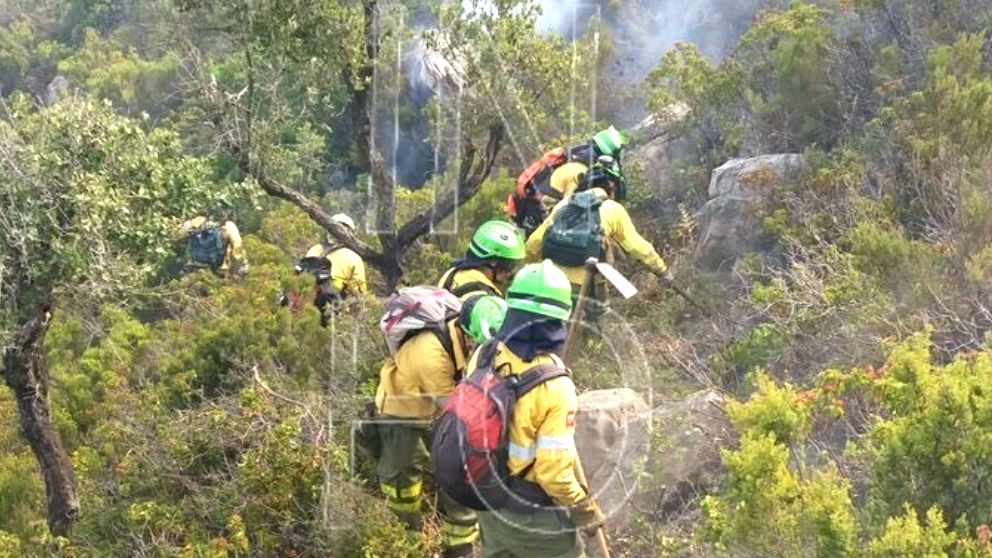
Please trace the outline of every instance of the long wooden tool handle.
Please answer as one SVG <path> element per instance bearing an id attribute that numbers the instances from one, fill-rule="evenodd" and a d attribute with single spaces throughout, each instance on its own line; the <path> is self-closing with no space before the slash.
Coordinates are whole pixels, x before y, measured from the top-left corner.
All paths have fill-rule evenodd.
<path id="1" fill-rule="evenodd" d="M 670 283 L 666 286 L 670 288 L 685 300 L 692 306 L 699 310 L 707 317 L 712 317 L 712 312 L 701 304 L 688 295 L 686 291 L 674 283 Z"/>
<path id="2" fill-rule="evenodd" d="M 595 538 L 601 558 L 610 558 L 610 553 L 605 534 L 604 526 L 598 526 L 595 533 Z M 574 463 L 574 469 L 578 482 L 588 489 L 589 485 L 582 466 L 580 459 L 576 451 Z M 592 495 L 590 494 L 588 499 L 592 500 Z"/>
<path id="3" fill-rule="evenodd" d="M 569 322 L 567 335 L 564 347 L 562 351 L 562 358 L 567 363 L 571 362 L 570 358 L 577 338 L 581 337 L 578 333 L 582 323 L 582 317 L 589 294 L 591 290 L 597 269 L 598 260 L 594 258 L 590 258 L 586 261 L 584 278 L 577 299 L 577 303 L 573 309 Z"/>
<path id="4" fill-rule="evenodd" d="M 562 353 L 563 360 L 566 364 L 570 362 L 571 353 L 576 339 L 580 337 L 578 333 L 588 296 L 593 284 L 597 270 L 598 259 L 590 258 L 585 262 L 585 273 L 577 301 L 569 321 L 568 333 Z M 604 530 L 601 525 L 595 532 L 595 538 L 600 556 L 604 558 L 611 558 Z M 576 451 L 574 462 L 574 470 L 576 477 L 580 484 L 587 488 L 589 486 L 578 454 Z M 589 494 L 590 502 L 593 496 Z"/>

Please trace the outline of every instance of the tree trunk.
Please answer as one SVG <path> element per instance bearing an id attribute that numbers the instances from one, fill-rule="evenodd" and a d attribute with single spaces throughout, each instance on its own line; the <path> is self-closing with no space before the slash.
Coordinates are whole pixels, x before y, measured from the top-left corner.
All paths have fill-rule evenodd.
<path id="1" fill-rule="evenodd" d="M 79 511 L 76 480 L 73 465 L 52 422 L 48 399 L 49 382 L 47 364 L 43 349 L 43 341 L 47 330 L 50 311 L 47 305 L 38 308 L 20 329 L 13 345 L 5 350 L 3 357 L 3 369 L 5 382 L 14 392 L 17 398 L 22 433 L 29 443 L 41 467 L 46 489 L 48 526 L 53 535 L 65 536 L 77 518 Z"/>

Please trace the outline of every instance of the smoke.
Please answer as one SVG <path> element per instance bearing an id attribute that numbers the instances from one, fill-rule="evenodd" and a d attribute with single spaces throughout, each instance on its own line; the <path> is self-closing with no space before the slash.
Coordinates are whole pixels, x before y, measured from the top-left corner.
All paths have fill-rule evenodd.
<path id="1" fill-rule="evenodd" d="M 643 78 L 659 62 L 662 54 L 679 42 L 694 42 L 713 62 L 721 59 L 750 25 L 757 13 L 763 9 L 781 6 L 783 2 L 776 0 L 698 0 L 688 2 L 684 0 L 624 0 L 620 2 L 587 0 L 538 0 L 541 13 L 537 25 L 542 32 L 555 32 L 570 40 L 581 39 L 595 17 L 601 18 L 609 29 L 616 48 L 614 58 L 624 61 L 629 68 L 628 74 L 632 79 Z"/>
<path id="2" fill-rule="evenodd" d="M 541 11 L 537 26 L 542 33 L 557 33 L 569 41 L 589 40 L 588 32 L 593 22 L 602 21 L 611 56 L 598 71 L 597 80 L 606 84 L 606 91 L 633 91 L 659 63 L 665 52 L 681 42 L 694 42 L 711 61 L 718 62 L 727 54 L 761 10 L 783 5 L 781 0 L 621 0 L 538 0 Z M 644 118 L 648 113 L 642 93 L 606 98 L 597 108 L 598 116 L 629 127 Z"/>
<path id="3" fill-rule="evenodd" d="M 603 45 L 608 45 L 610 58 L 597 71 L 596 80 L 607 94 L 597 99 L 596 113 L 599 118 L 612 121 L 623 127 L 631 127 L 649 115 L 643 93 L 636 88 L 658 64 L 665 52 L 679 42 L 693 42 L 714 62 L 721 60 L 749 27 L 757 13 L 763 9 L 781 6 L 786 0 L 537 0 L 541 12 L 536 23 L 540 32 L 559 34 L 568 41 L 590 40 L 589 31 L 594 22 L 601 21 L 605 29 Z M 434 152 L 432 132 L 423 114 L 424 106 L 436 95 L 449 96 L 468 86 L 457 61 L 449 61 L 418 39 L 405 41 L 397 70 L 405 79 L 388 78 L 394 85 L 381 88 L 379 116 L 376 125 L 377 138 L 400 183 L 418 188 L 433 172 L 444 172 L 445 157 Z M 411 21 L 415 28 L 424 29 L 437 24 L 432 18 L 421 13 Z M 489 0 L 462 0 L 470 9 L 485 10 Z"/>

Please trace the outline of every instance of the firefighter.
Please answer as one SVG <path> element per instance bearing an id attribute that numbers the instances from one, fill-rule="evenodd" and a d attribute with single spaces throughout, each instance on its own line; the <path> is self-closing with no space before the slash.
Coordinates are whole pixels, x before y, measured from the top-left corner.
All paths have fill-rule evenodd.
<path id="1" fill-rule="evenodd" d="M 621 155 L 627 140 L 615 127 L 611 126 L 595 134 L 590 142 L 570 149 L 568 155 L 569 162 L 557 168 L 550 178 L 551 195 L 549 198 L 556 201 L 568 196 L 580 189 L 590 168 L 597 164 L 609 167 L 615 167 L 622 172 L 621 161 Z"/>
<path id="2" fill-rule="evenodd" d="M 464 304 L 459 314 L 446 323 L 442 331 L 427 329 L 416 332 L 400 345 L 394 357 L 387 360 L 381 369 L 375 404 L 377 413 L 374 421 L 378 439 L 377 471 L 381 488 L 387 499 L 387 506 L 412 529 L 420 529 L 424 472 L 429 470 L 428 433 L 430 421 L 440 413 L 464 368 L 473 348 L 489 339 L 501 326 L 507 307 L 499 297 L 476 296 Z M 439 508 L 443 516 L 444 556 L 448 558 L 472 556 L 472 544 L 479 538 L 475 512 L 457 504 L 443 494 L 439 494 Z"/>
<path id="3" fill-rule="evenodd" d="M 638 260 L 667 284 L 674 280 L 666 263 L 651 244 L 638 233 L 627 211 L 619 202 L 626 198 L 626 187 L 617 164 L 609 165 L 594 165 L 577 192 L 558 203 L 549 216 L 526 241 L 527 259 L 532 262 L 547 257 L 560 266 L 573 286 L 573 297 L 577 296 L 584 277 L 584 261 L 589 255 L 605 261 L 614 247 L 618 247 Z M 597 303 L 588 306 L 589 320 L 595 322 L 605 310 L 606 284 L 598 280 L 592 287 L 590 298 Z"/>
<path id="4" fill-rule="evenodd" d="M 294 267 L 295 274 L 306 273 L 313 275 L 315 282 L 314 304 L 321 313 L 321 326 L 327 327 L 331 315 L 343 300 L 365 293 L 368 289 L 364 262 L 356 252 L 326 236 L 323 242 L 311 246 Z M 283 293 L 279 300 L 282 306 L 293 305 L 294 311 L 298 309 L 299 293 L 295 290 L 291 293 Z M 347 227 L 353 234 L 355 229 L 354 221 L 345 214 L 336 214 L 331 219 Z"/>
<path id="5" fill-rule="evenodd" d="M 326 251 L 325 257 L 330 264 L 331 272 L 331 280 L 335 289 L 345 298 L 358 295 L 367 292 L 368 288 L 364 261 L 358 254 L 346 246 L 331 242 L 329 241 L 323 246 Z M 347 227 L 351 233 L 355 234 L 356 226 L 354 221 L 347 214 L 340 213 L 332 216 L 332 220 Z M 312 251 L 320 245 L 316 245 L 309 250 Z"/>
<path id="6" fill-rule="evenodd" d="M 510 424 L 508 469 L 510 476 L 510 487 L 519 498 L 512 498 L 509 508 L 478 513 L 484 555 L 489 558 L 509 557 L 576 558 L 584 554 L 577 530 L 592 532 L 606 520 L 586 489 L 578 481 L 574 469 L 576 458 L 574 436 L 577 399 L 575 387 L 570 377 L 566 375 L 547 380 L 522 396 L 516 402 Z M 520 375 L 540 365 L 564 366 L 559 357 L 567 334 L 567 322 L 572 306 L 570 281 L 550 260 L 540 263 L 527 265 L 518 272 L 508 290 L 507 299 L 508 310 L 497 338 L 501 340 L 494 362 L 494 368 L 504 376 Z M 469 376 L 475 369 L 478 351 L 465 372 Z"/>
<path id="7" fill-rule="evenodd" d="M 488 221 L 480 226 L 474 234 L 466 254 L 444 273 L 437 285 L 451 292 L 462 300 L 481 294 L 502 296 L 501 288 L 507 284 L 515 268 L 525 259 L 524 239 L 512 224 L 501 221 Z"/>
<path id="8" fill-rule="evenodd" d="M 226 219 L 222 225 L 204 216 L 197 216 L 183 223 L 180 228 L 180 233 L 186 240 L 186 268 L 207 268 L 227 276 L 243 277 L 248 271 L 248 265 L 240 233 L 235 223 Z"/>

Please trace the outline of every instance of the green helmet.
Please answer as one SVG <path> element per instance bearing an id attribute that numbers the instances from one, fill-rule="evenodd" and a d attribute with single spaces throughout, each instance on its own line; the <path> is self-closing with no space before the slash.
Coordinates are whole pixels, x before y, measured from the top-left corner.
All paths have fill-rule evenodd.
<path id="1" fill-rule="evenodd" d="M 502 298 L 491 295 L 480 295 L 471 298 L 463 304 L 458 320 L 458 324 L 463 331 L 477 343 L 482 344 L 490 340 L 501 329 L 507 310 L 507 303 Z"/>
<path id="2" fill-rule="evenodd" d="M 526 265 L 516 274 L 507 292 L 507 304 L 509 308 L 515 309 L 563 320 L 568 320 L 572 308 L 571 285 L 566 275 L 548 259 L 540 263 Z"/>
<path id="3" fill-rule="evenodd" d="M 489 259 L 494 258 L 517 261 L 525 259 L 525 252 L 524 239 L 516 229 L 509 223 L 494 220 L 482 224 L 476 231 L 470 244 L 469 251 L 476 256 L 483 259 Z"/>
<path id="4" fill-rule="evenodd" d="M 615 157 L 619 156 L 621 150 L 627 142 L 627 139 L 613 126 L 601 131 L 594 135 L 593 141 L 601 154 Z"/>

